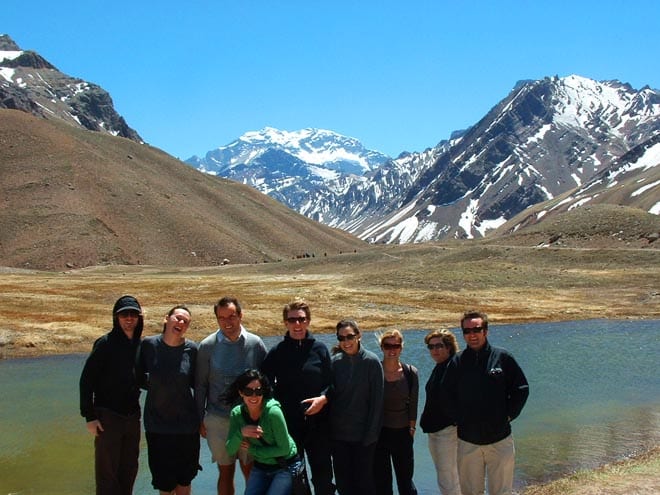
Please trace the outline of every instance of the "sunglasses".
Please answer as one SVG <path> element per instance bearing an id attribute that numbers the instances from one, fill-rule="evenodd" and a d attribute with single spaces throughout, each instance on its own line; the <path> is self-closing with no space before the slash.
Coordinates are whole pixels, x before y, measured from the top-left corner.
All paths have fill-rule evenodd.
<path id="1" fill-rule="evenodd" d="M 348 334 L 343 336 L 341 335 L 337 335 L 337 340 L 341 342 L 348 340 L 349 341 L 353 341 L 359 335 L 355 334 Z"/>
<path id="2" fill-rule="evenodd" d="M 393 343 L 395 344 L 387 343 L 383 343 L 382 346 L 384 350 L 391 350 L 400 349 L 402 348 L 402 344 L 400 343 Z"/>
<path id="3" fill-rule="evenodd" d="M 287 317 L 286 320 L 289 324 L 301 323 L 301 324 L 306 322 L 308 318 L 304 317 Z"/>
<path id="4" fill-rule="evenodd" d="M 433 344 L 430 343 L 426 345 L 429 350 L 439 349 L 443 349 L 447 347 L 442 343 L 439 343 Z"/>
<path id="5" fill-rule="evenodd" d="M 263 396 L 264 394 L 264 390 L 262 387 L 254 388 L 246 387 L 241 390 L 242 395 L 243 395 L 247 397 L 256 396 Z"/>
<path id="6" fill-rule="evenodd" d="M 464 328 L 462 330 L 463 334 L 465 335 L 473 333 L 481 333 L 484 329 L 483 325 L 482 327 Z"/>

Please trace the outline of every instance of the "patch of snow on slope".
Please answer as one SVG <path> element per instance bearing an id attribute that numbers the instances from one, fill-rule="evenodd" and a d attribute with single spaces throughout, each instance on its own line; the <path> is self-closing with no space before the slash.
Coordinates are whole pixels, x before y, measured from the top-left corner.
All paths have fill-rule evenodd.
<path id="1" fill-rule="evenodd" d="M 552 127 L 551 124 L 547 124 L 543 126 L 539 129 L 539 131 L 534 135 L 529 137 L 525 143 L 526 145 L 535 143 L 540 141 L 544 138 L 546 133 L 551 130 Z"/>
<path id="2" fill-rule="evenodd" d="M 657 202 L 649 211 L 649 213 L 657 215 L 660 215 L 660 202 Z"/>
<path id="3" fill-rule="evenodd" d="M 631 197 L 633 197 L 638 196 L 651 189 L 659 185 L 660 185 L 660 180 L 659 180 L 652 183 L 646 185 L 638 189 L 632 193 L 631 192 Z"/>
<path id="4" fill-rule="evenodd" d="M 419 230 L 413 242 L 421 242 L 430 241 L 434 239 L 436 233 L 437 227 L 437 222 L 426 222 Z"/>
<path id="5" fill-rule="evenodd" d="M 472 199 L 466 209 L 461 215 L 458 225 L 464 230 L 466 234 L 468 239 L 473 239 L 472 229 L 475 220 L 477 209 L 478 211 L 479 201 L 476 199 Z"/>
<path id="6" fill-rule="evenodd" d="M 0 62 L 1 62 L 5 60 L 13 60 L 17 58 L 24 53 L 22 52 L 24 51 L 0 51 Z"/>
<path id="7" fill-rule="evenodd" d="M 508 221 L 503 217 L 499 217 L 498 219 L 486 220 L 481 222 L 480 225 L 475 227 L 476 230 L 479 231 L 482 236 L 484 236 L 488 230 L 492 230 L 496 229 Z"/>
<path id="8" fill-rule="evenodd" d="M 5 80 L 9 82 L 13 82 L 13 77 L 15 73 L 15 69 L 11 68 L 6 68 L 2 67 L 1 69 L 0 67 L 0 76 L 2 76 Z"/>

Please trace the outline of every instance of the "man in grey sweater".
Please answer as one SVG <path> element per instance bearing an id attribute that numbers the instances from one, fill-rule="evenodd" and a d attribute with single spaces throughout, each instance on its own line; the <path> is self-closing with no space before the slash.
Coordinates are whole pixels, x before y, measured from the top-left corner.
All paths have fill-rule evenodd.
<path id="1" fill-rule="evenodd" d="M 261 338 L 247 331 L 241 324 L 243 313 L 239 301 L 233 297 L 223 297 L 214 306 L 214 312 L 220 328 L 199 343 L 196 371 L 195 388 L 195 397 L 199 414 L 203 420 L 200 427 L 200 434 L 206 439 L 214 461 L 219 465 L 219 477 L 217 487 L 218 495 L 234 495 L 234 483 L 235 464 L 237 457 L 245 478 L 249 475 L 252 461 L 245 450 L 240 450 L 236 456 L 230 456 L 227 452 L 225 446 L 229 425 L 229 416 L 232 406 L 225 401 L 229 388 L 238 376 L 248 369 L 258 369 L 266 356 L 267 350 Z"/>

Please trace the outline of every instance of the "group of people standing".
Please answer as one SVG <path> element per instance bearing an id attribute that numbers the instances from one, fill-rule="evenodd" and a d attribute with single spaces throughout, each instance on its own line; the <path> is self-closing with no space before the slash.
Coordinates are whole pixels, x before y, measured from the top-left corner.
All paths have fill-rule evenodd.
<path id="1" fill-rule="evenodd" d="M 188 495 L 199 467 L 200 436 L 204 438 L 219 469 L 217 495 L 233 495 L 236 461 L 246 479 L 245 495 L 288 495 L 292 489 L 293 475 L 308 463 L 314 495 L 393 494 L 393 467 L 399 495 L 415 495 L 413 447 L 417 418 L 419 379 L 417 368 L 400 360 L 404 342 L 402 332 L 390 329 L 378 335 L 382 359 L 361 345 L 362 334 L 355 320 L 340 320 L 336 326 L 337 345 L 330 350 L 309 331 L 312 315 L 308 304 L 300 299 L 283 306 L 284 338 L 271 349 L 242 325 L 243 311 L 238 299 L 224 296 L 213 307 L 219 329 L 197 344 L 185 337 L 193 315 L 183 304 L 173 307 L 164 318 L 163 333 L 141 339 L 144 322 L 140 305 L 133 296 L 122 296 L 113 306 L 113 330 L 96 341 L 80 376 L 81 413 L 95 439 L 96 494 L 130 495 L 137 475 L 140 434 L 139 388 L 145 389 L 144 424 L 152 486 L 162 494 Z M 441 494 L 483 494 L 487 472 L 489 495 L 512 493 L 514 454 L 510 423 L 522 410 L 529 390 L 525 376 L 513 357 L 503 349 L 491 347 L 487 340 L 488 320 L 484 313 L 468 312 L 460 320 L 467 348 L 460 353 L 453 332 L 431 331 L 424 340 L 436 365 L 426 385 L 426 401 L 420 420 L 437 473 Z"/>

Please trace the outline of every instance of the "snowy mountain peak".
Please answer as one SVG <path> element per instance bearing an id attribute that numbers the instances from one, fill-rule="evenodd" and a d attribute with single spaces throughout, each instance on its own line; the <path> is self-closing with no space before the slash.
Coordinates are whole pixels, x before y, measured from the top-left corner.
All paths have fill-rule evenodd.
<path id="1" fill-rule="evenodd" d="M 308 217 L 375 243 L 421 242 L 434 239 L 483 237 L 532 205 L 553 200 L 609 172 L 613 161 L 657 136 L 660 131 L 660 92 L 647 88 L 638 91 L 620 81 L 596 81 L 576 75 L 561 77 L 556 76 L 534 81 L 519 81 L 508 95 L 475 124 L 421 153 L 406 153 L 393 160 L 382 160 L 382 155 L 365 150 L 357 140 L 325 130 L 307 129 L 291 132 L 270 128 L 247 133 L 232 143 L 207 154 L 204 160 L 187 162 L 200 169 L 249 184 Z M 658 201 L 649 199 L 660 184 L 651 171 L 635 192 L 643 208 L 654 213 L 660 209 Z M 383 161 L 374 167 L 367 160 L 375 154 Z"/>
<path id="2" fill-rule="evenodd" d="M 258 131 L 247 132 L 231 143 L 208 152 L 203 160 L 193 156 L 187 162 L 206 172 L 226 175 L 226 171 L 250 166 L 261 161 L 267 151 L 279 151 L 307 165 L 312 175 L 327 175 L 324 170 L 359 175 L 375 169 L 390 158 L 376 151 L 368 150 L 356 139 L 323 129 L 308 128 L 296 131 L 286 131 L 270 127 L 266 127 Z M 269 158 L 284 156 L 270 153 Z M 278 168 L 278 163 L 270 163 L 273 167 Z"/>
<path id="3" fill-rule="evenodd" d="M 612 132 L 619 133 L 623 127 L 632 123 L 637 123 L 645 117 L 638 112 L 631 112 L 632 105 L 639 107 L 638 100 L 644 96 L 628 85 L 617 81 L 597 81 L 576 75 L 573 75 L 558 79 L 555 89 L 555 110 L 554 123 L 575 127 L 586 128 L 602 123 L 606 123 Z M 650 110 L 647 115 L 653 118 L 657 118 L 658 108 Z M 631 118 L 635 121 L 630 122 Z"/>

